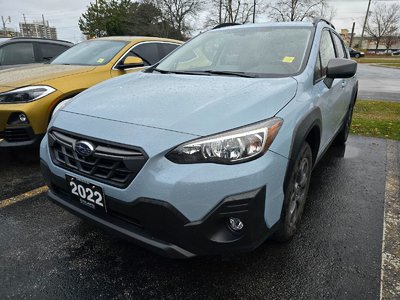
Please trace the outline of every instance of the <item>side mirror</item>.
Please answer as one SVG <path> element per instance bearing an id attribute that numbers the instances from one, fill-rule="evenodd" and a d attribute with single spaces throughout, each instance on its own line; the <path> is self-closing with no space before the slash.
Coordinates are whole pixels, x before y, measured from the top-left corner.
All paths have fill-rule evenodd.
<path id="1" fill-rule="evenodd" d="M 326 77 L 324 80 L 324 82 L 327 86 L 329 88 L 331 87 L 334 79 L 337 78 L 348 78 L 352 77 L 356 74 L 357 68 L 357 63 L 354 61 L 349 59 L 335 58 L 330 60 L 329 61 L 327 67 L 326 73 Z"/>
<path id="2" fill-rule="evenodd" d="M 144 63 L 142 59 L 138 57 L 131 56 L 127 56 L 124 61 L 117 66 L 116 67 L 117 69 L 122 70 L 130 68 L 139 67 L 143 67 L 144 65 Z"/>

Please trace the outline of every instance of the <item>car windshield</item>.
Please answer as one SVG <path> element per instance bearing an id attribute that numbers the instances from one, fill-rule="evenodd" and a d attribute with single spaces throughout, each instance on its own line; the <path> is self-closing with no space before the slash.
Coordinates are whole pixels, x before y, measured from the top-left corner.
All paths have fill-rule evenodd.
<path id="1" fill-rule="evenodd" d="M 308 46 L 313 32 L 311 27 L 249 27 L 237 28 L 233 27 L 228 29 L 212 30 L 200 35 L 182 46 L 161 62 L 155 70 L 162 72 L 169 72 L 197 74 L 214 74 L 253 77 L 286 76 L 292 75 L 300 71 L 307 52 Z"/>
<path id="2" fill-rule="evenodd" d="M 89 41 L 83 42 L 76 45 L 64 52 L 53 60 L 50 64 L 77 65 L 103 65 L 108 63 L 127 43 L 123 41 L 95 40 L 91 40 Z"/>

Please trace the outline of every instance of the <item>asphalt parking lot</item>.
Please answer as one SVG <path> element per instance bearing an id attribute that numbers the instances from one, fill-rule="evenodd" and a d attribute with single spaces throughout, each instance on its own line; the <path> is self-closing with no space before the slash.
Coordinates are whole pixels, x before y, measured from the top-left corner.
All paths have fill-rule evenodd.
<path id="1" fill-rule="evenodd" d="M 395 199 L 398 195 L 400 145 L 396 142 L 379 139 L 351 136 L 346 148 L 331 148 L 314 171 L 304 217 L 300 231 L 291 242 L 283 244 L 268 241 L 255 251 L 234 256 L 218 257 L 203 257 L 186 260 L 172 260 L 161 257 L 111 235 L 75 217 L 48 201 L 40 188 L 43 184 L 40 173 L 37 152 L 0 150 L 0 157 L 0 254 L 0 298 L 73 299 L 102 299 L 153 298 L 173 299 L 222 298 L 307 299 L 379 299 L 381 288 L 381 273 L 382 257 L 389 257 L 385 252 L 391 244 L 390 239 L 386 239 L 386 246 L 382 246 L 385 200 L 390 195 Z M 389 263 L 388 272 L 382 275 L 384 289 L 395 288 L 399 276 L 394 264 Z"/>
<path id="2" fill-rule="evenodd" d="M 398 84 L 400 81 L 400 69 L 377 66 L 369 64 L 363 64 L 359 63 L 358 66 L 358 71 L 357 75 L 359 82 L 359 91 L 358 96 L 360 99 L 375 100 L 379 100 L 400 101 L 400 85 Z"/>

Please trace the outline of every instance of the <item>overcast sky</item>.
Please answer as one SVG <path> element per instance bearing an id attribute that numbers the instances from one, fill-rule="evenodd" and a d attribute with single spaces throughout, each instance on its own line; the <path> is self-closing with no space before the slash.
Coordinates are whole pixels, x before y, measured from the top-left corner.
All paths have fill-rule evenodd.
<path id="1" fill-rule="evenodd" d="M 45 19 L 49 21 L 50 25 L 57 28 L 58 38 L 74 42 L 78 42 L 82 40 L 83 36 L 78 27 L 78 20 L 82 13 L 86 11 L 88 4 L 92 1 L 88 0 L 28 0 L 2 0 L 1 9 L 1 14 L 4 18 L 11 17 L 11 23 L 7 23 L 5 26 L 19 29 L 19 22 L 23 22 L 23 14 L 25 14 L 27 22 L 42 20 L 42 14 L 44 14 Z M 368 0 L 328 0 L 329 4 L 336 10 L 336 14 L 332 21 L 338 31 L 343 28 L 351 30 L 352 22 L 356 22 L 355 32 L 360 34 L 364 17 L 367 9 Z M 399 2 L 399 0 L 383 1 L 384 2 L 392 3 L 395 1 Z M 257 22 L 267 21 L 257 17 Z M 260 0 L 263 1 L 270 1 L 268 0 Z"/>

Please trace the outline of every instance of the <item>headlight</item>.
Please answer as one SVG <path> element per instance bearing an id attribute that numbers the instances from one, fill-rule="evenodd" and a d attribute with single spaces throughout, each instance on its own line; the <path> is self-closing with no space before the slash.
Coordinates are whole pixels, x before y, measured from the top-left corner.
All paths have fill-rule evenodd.
<path id="1" fill-rule="evenodd" d="M 39 99 L 46 96 L 55 91 L 55 89 L 51 87 L 47 86 L 29 86 L 27 87 L 19 88 L 11 91 L 0 94 L 0 103 L 20 103 L 31 102 Z"/>
<path id="2" fill-rule="evenodd" d="M 233 164 L 248 161 L 256 158 L 262 155 L 266 152 L 276 136 L 283 122 L 281 118 L 271 118 L 271 119 L 248 126 L 192 141 L 179 146 L 166 155 L 168 159 L 176 163 L 208 163 Z"/>

